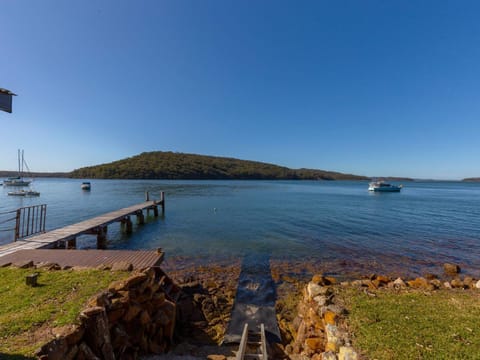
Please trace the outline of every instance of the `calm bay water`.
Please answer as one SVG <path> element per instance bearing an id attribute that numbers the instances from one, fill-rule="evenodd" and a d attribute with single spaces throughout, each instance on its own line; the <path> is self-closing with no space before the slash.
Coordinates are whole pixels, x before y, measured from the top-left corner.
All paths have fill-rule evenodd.
<path id="1" fill-rule="evenodd" d="M 367 191 L 367 182 L 353 181 L 224 181 L 92 180 L 92 190 L 84 193 L 80 188 L 81 180 L 65 179 L 36 179 L 34 188 L 42 193 L 38 198 L 19 198 L 6 195 L 12 188 L 0 188 L 0 213 L 35 204 L 47 204 L 47 230 L 66 225 L 143 201 L 145 190 L 157 199 L 162 190 L 166 195 L 166 214 L 159 219 L 149 218 L 147 224 L 128 235 L 120 231 L 120 224 L 109 225 L 109 249 L 148 249 L 163 248 L 168 256 L 196 257 L 210 261 L 215 257 L 227 256 L 241 257 L 247 254 L 266 255 L 273 259 L 323 264 L 333 271 L 422 273 L 426 271 L 437 272 L 444 262 L 458 262 L 466 272 L 475 275 L 480 274 L 480 184 L 453 182 L 406 182 L 401 193 L 376 194 Z M 82 248 L 96 247 L 95 236 L 85 236 L 78 242 Z M 0 244 L 8 241 L 5 232 L 0 232 Z"/>

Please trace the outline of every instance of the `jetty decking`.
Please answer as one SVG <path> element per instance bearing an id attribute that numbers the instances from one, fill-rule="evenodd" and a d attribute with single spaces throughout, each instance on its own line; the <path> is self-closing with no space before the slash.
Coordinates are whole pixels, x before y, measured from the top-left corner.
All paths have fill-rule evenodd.
<path id="1" fill-rule="evenodd" d="M 87 234 L 97 235 L 97 248 L 104 248 L 106 244 L 106 240 L 107 226 L 112 223 L 117 222 L 125 224 L 127 233 L 132 231 L 132 222 L 130 218 L 133 215 L 137 216 L 137 221 L 140 225 L 144 223 L 144 219 L 143 210 L 153 210 L 155 216 L 158 216 L 158 206 L 162 206 L 162 211 L 164 211 L 165 203 L 163 193 L 160 201 L 146 201 L 142 203 L 104 214 L 81 222 L 43 233 L 0 246 L 0 257 L 13 253 L 19 250 L 47 248 L 76 248 L 76 237 Z"/>
<path id="2" fill-rule="evenodd" d="M 0 267 L 12 264 L 18 264 L 33 261 L 34 264 L 43 263 L 53 263 L 58 264 L 61 268 L 68 267 L 79 267 L 96 268 L 100 266 L 112 266 L 117 263 L 126 263 L 131 264 L 133 269 L 144 269 L 149 267 L 158 266 L 161 264 L 164 258 L 164 253 L 160 251 L 133 250 L 78 250 L 38 249 L 36 250 L 19 250 L 13 253 L 0 257 Z"/>

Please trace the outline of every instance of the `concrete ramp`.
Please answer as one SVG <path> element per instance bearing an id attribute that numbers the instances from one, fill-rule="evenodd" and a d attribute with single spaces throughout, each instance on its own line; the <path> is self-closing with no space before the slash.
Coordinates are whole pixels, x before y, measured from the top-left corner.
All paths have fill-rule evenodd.
<path id="1" fill-rule="evenodd" d="M 264 324 L 267 341 L 271 343 L 277 343 L 281 342 L 281 338 L 275 314 L 276 287 L 271 275 L 269 260 L 269 256 L 251 255 L 245 257 L 242 263 L 242 269 L 239 278 L 239 282 L 233 310 L 231 320 L 224 338 L 224 343 L 239 343 L 246 323 L 249 329 L 260 332 L 260 324 Z"/>

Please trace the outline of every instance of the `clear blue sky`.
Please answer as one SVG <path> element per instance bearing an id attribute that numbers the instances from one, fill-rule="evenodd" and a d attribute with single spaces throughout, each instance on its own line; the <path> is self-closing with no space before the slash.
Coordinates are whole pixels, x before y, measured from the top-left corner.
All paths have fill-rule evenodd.
<path id="1" fill-rule="evenodd" d="M 2 1 L 0 15 L 0 86 L 17 93 L 12 114 L 0 112 L 0 169 L 15 170 L 17 149 L 24 148 L 31 171 L 69 171 L 80 167 L 113 161 L 148 151 L 161 150 L 233 157 L 274 163 L 294 168 L 307 167 L 373 176 L 405 176 L 422 178 L 455 179 L 480 175 L 480 1 L 208 1 L 204 0 L 184 1 L 30 1 Z"/>

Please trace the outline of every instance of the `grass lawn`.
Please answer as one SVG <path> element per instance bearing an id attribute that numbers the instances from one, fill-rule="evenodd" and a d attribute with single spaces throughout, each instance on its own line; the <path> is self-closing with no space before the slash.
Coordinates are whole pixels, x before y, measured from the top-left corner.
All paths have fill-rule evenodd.
<path id="1" fill-rule="evenodd" d="M 0 358 L 21 358 L 21 356 L 32 356 L 36 349 L 55 334 L 54 328 L 70 325 L 75 323 L 79 313 L 89 298 L 108 286 L 112 281 L 126 277 L 130 273 L 104 271 L 98 270 L 52 271 L 29 269 L 17 269 L 8 267 L 0 269 Z M 27 286 L 25 282 L 25 276 L 35 272 L 39 273 L 38 286 L 34 287 Z"/>
<path id="2" fill-rule="evenodd" d="M 408 290 L 410 291 L 379 290 L 373 293 L 377 296 L 369 295 L 360 290 L 349 288 L 340 290 L 339 296 L 343 298 L 349 311 L 348 320 L 348 325 L 353 336 L 353 346 L 368 359 L 480 359 L 480 292 L 473 290 L 439 290 L 431 292 Z"/>

